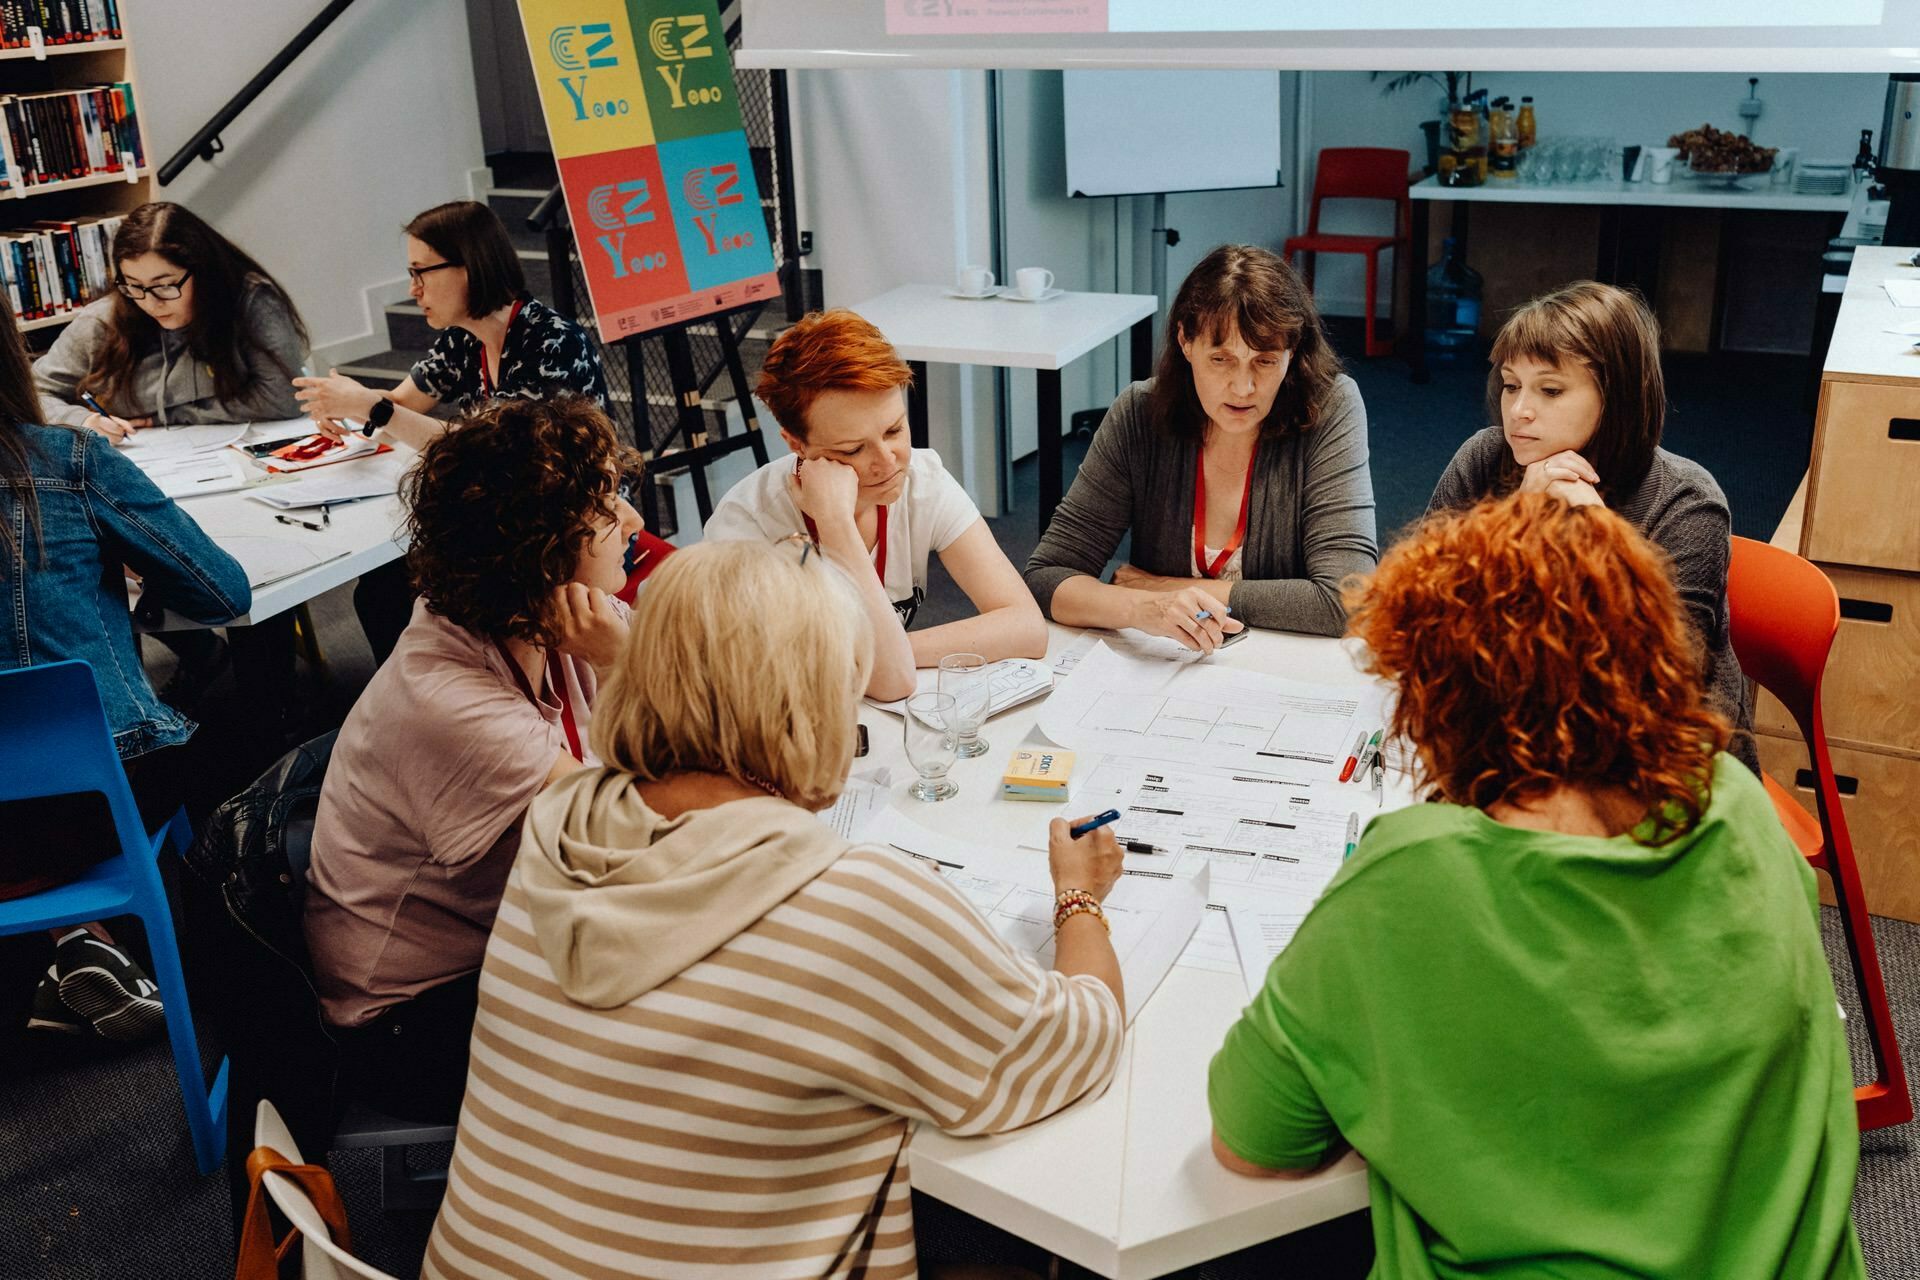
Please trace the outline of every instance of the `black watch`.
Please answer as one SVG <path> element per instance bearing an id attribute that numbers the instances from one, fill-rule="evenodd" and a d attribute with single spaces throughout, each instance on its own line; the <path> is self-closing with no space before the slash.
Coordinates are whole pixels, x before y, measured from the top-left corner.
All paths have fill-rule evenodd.
<path id="1" fill-rule="evenodd" d="M 392 418 L 396 406 L 392 400 L 382 397 L 368 413 L 362 431 L 363 435 L 370 438 L 376 431 L 386 426 Z"/>

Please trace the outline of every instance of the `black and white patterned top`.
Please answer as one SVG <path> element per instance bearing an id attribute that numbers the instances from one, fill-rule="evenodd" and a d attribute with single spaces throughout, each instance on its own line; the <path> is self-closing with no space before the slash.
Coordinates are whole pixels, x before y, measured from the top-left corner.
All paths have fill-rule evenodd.
<path id="1" fill-rule="evenodd" d="M 494 385 L 490 393 L 482 382 L 482 341 L 464 328 L 450 327 L 436 338 L 426 356 L 413 366 L 410 377 L 417 388 L 465 413 L 491 397 L 544 398 L 569 392 L 587 396 L 604 409 L 607 403 L 607 389 L 601 360 L 594 339 L 581 327 L 535 299 L 528 298 L 513 318 L 507 331 Z"/>

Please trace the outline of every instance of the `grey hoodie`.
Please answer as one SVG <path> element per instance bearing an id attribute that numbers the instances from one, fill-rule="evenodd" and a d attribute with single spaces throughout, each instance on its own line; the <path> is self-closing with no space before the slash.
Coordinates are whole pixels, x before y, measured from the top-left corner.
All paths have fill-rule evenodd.
<path id="1" fill-rule="evenodd" d="M 514 873 L 522 885 L 540 948 L 568 999 L 601 1010 L 625 1005 L 682 972 L 738 935 L 838 860 L 852 846 L 811 814 L 786 800 L 757 796 L 665 819 L 641 800 L 633 775 L 611 767 L 578 771 L 539 794 L 528 810 Z"/>
<path id="2" fill-rule="evenodd" d="M 135 373 L 125 392 L 102 403 L 112 414 L 126 418 L 151 416 L 157 425 L 275 421 L 301 416 L 290 379 L 300 374 L 309 357 L 284 296 L 257 277 L 250 282 L 242 302 L 243 326 L 255 341 L 242 352 L 250 379 L 241 396 L 224 402 L 216 397 L 211 369 L 189 357 L 184 333 L 161 330 L 159 345 L 137 353 Z M 46 423 L 80 427 L 92 411 L 78 401 L 77 386 L 92 370 L 108 340 L 114 299 L 110 296 L 86 305 L 64 328 L 50 349 L 33 362 L 34 377 Z"/>

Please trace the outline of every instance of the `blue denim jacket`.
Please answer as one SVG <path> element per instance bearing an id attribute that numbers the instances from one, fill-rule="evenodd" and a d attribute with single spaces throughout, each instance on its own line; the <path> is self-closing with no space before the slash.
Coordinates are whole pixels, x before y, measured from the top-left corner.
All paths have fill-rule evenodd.
<path id="1" fill-rule="evenodd" d="M 246 572 L 144 474 L 97 432 L 27 424 L 17 428 L 29 444 L 31 476 L 39 507 L 40 539 L 33 538 L 16 488 L 0 481 L 0 518 L 15 533 L 12 560 L 0 562 L 0 670 L 77 658 L 91 663 L 118 752 L 124 760 L 186 741 L 197 726 L 157 698 L 146 678 L 133 636 L 122 565 L 136 570 L 171 609 L 200 623 L 222 623 L 249 610 L 252 598 Z"/>

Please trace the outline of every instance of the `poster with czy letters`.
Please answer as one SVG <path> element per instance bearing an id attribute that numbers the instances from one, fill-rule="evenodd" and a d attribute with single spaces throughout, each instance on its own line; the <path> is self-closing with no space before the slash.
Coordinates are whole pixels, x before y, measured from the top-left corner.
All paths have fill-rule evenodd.
<path id="1" fill-rule="evenodd" d="M 714 0 L 519 0 L 547 125 L 601 338 L 608 342 L 767 299 L 780 293 L 768 227 L 757 188 L 722 27 Z"/>

